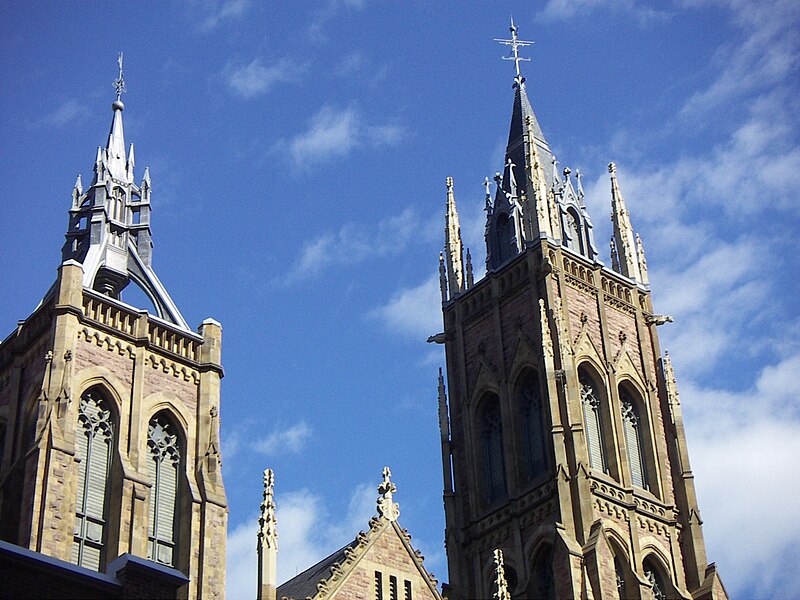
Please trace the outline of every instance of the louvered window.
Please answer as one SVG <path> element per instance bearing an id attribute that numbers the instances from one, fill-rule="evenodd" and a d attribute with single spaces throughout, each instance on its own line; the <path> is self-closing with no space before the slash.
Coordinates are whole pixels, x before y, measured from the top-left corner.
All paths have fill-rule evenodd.
<path id="1" fill-rule="evenodd" d="M 75 524 L 72 552 L 72 563 L 99 571 L 102 565 L 106 528 L 106 502 L 113 435 L 113 428 L 110 411 L 102 397 L 96 390 L 90 390 L 82 395 L 79 405 L 78 426 L 76 430 L 76 460 L 78 467 L 78 477 Z"/>
<path id="2" fill-rule="evenodd" d="M 641 422 L 636 405 L 626 393 L 622 391 L 622 411 L 624 432 L 627 448 L 628 460 L 631 473 L 631 480 L 633 485 L 642 488 L 647 489 L 648 485 L 646 473 L 646 468 L 643 453 L 642 432 Z"/>
<path id="3" fill-rule="evenodd" d="M 580 378 L 581 390 L 581 395 L 587 442 L 591 467 L 608 473 L 608 467 L 605 455 L 602 424 L 601 404 L 594 381 L 582 373 Z"/>
<path id="4" fill-rule="evenodd" d="M 148 559 L 170 566 L 175 566 L 178 484 L 181 460 L 177 437 L 171 424 L 161 416 L 150 421 L 148 445 L 150 454 L 148 462 L 149 474 L 153 483 L 150 501 Z"/>
<path id="5" fill-rule="evenodd" d="M 487 401 L 482 415 L 483 439 L 489 502 L 502 497 L 506 494 L 505 470 L 503 452 L 503 439 L 500 407 L 497 399 Z"/>
<path id="6" fill-rule="evenodd" d="M 532 479 L 546 470 L 547 466 L 545 429 L 544 424 L 544 409 L 538 380 L 536 376 L 531 376 L 526 379 L 522 389 L 522 401 L 524 435 L 528 466 L 528 476 Z"/>

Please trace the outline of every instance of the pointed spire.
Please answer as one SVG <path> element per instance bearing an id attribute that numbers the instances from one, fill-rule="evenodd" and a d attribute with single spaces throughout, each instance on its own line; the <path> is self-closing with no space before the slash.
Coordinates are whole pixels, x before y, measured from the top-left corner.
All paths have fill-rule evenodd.
<path id="1" fill-rule="evenodd" d="M 663 363 L 664 377 L 667 391 L 667 395 L 670 405 L 680 405 L 680 400 L 675 375 L 670 356 L 668 350 L 665 350 L 665 355 Z"/>
<path id="2" fill-rule="evenodd" d="M 613 235 L 612 236 L 610 242 L 610 254 L 613 271 L 620 272 L 620 263 L 615 241 Z"/>
<path id="3" fill-rule="evenodd" d="M 441 295 L 441 300 L 443 303 L 447 301 L 448 297 L 447 290 L 447 279 L 445 263 L 443 252 L 440 252 L 439 259 L 439 279 Z"/>
<path id="4" fill-rule="evenodd" d="M 134 152 L 134 145 L 135 144 L 131 143 L 128 155 L 127 164 L 126 175 L 128 181 L 133 181 L 133 176 L 135 163 Z"/>
<path id="5" fill-rule="evenodd" d="M 640 235 L 637 233 L 635 237 L 636 240 L 637 256 L 639 267 L 641 282 L 645 285 L 649 285 L 649 279 L 646 260 L 642 241 Z"/>
<path id="6" fill-rule="evenodd" d="M 393 495 L 396 491 L 396 485 L 391 480 L 391 471 L 389 467 L 385 466 L 382 472 L 382 481 L 378 488 L 379 497 L 377 501 L 377 505 L 378 515 L 391 521 L 396 521 L 399 516 L 399 505 L 393 501 Z"/>
<path id="7" fill-rule="evenodd" d="M 438 397 L 439 419 L 440 431 L 442 440 L 449 440 L 450 436 L 450 429 L 448 416 L 447 397 L 442 368 L 439 368 L 438 375 Z"/>
<path id="8" fill-rule="evenodd" d="M 504 566 L 504 559 L 502 549 L 495 549 L 493 553 L 495 568 L 495 591 L 493 595 L 493 600 L 512 600 L 511 595 L 508 589 L 508 585 L 505 577 Z"/>
<path id="9" fill-rule="evenodd" d="M 620 265 L 619 273 L 638 282 L 642 282 L 634 236 L 629 214 L 620 190 L 616 174 L 616 166 L 612 161 L 608 167 L 611 179 L 613 232 Z"/>
<path id="10" fill-rule="evenodd" d="M 275 600 L 277 585 L 277 540 L 276 519 L 274 497 L 274 472 L 270 469 L 265 469 L 263 477 L 264 490 L 259 521 L 259 525 L 257 549 L 258 555 L 258 581 L 257 600 Z"/>
<path id="11" fill-rule="evenodd" d="M 470 251 L 467 247 L 466 258 L 466 288 L 469 289 L 473 287 L 474 283 L 473 269 Z"/>
<path id="12" fill-rule="evenodd" d="M 445 230 L 445 248 L 447 264 L 447 277 L 449 285 L 449 293 L 451 299 L 460 293 L 464 291 L 463 250 L 462 246 L 460 225 L 454 195 L 453 178 L 448 176 L 446 180 L 447 194 L 447 200 Z"/>

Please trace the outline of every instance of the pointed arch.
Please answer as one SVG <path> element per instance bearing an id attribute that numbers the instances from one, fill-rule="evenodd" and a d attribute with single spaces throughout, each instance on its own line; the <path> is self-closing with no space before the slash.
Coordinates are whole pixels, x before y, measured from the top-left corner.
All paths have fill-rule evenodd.
<path id="1" fill-rule="evenodd" d="M 117 415 L 108 399 L 108 392 L 103 386 L 95 385 L 81 393 L 78 410 L 78 420 L 75 435 L 75 455 L 78 471 L 75 522 L 71 560 L 74 564 L 98 571 L 106 564 L 108 504 L 111 466 L 117 419 Z"/>
<path id="2" fill-rule="evenodd" d="M 556 600 L 556 595 L 555 580 L 553 568 L 554 556 L 554 552 L 552 544 L 548 543 L 543 543 L 536 549 L 531 566 L 531 573 L 528 591 L 528 597 L 544 600 Z"/>
<path id="3" fill-rule="evenodd" d="M 562 212 L 563 223 L 562 227 L 563 235 L 563 245 L 577 253 L 584 255 L 586 254 L 584 245 L 582 220 L 576 209 L 571 206 Z"/>
<path id="4" fill-rule="evenodd" d="M 181 475 L 185 457 L 185 442 L 183 432 L 170 412 L 163 410 L 153 416 L 149 421 L 147 443 L 148 452 L 147 467 L 152 483 L 150 498 L 148 521 L 148 559 L 170 566 L 176 566 L 180 528 L 178 518 L 181 487 Z"/>
<path id="5" fill-rule="evenodd" d="M 507 484 L 502 421 L 502 413 L 499 396 L 493 393 L 489 392 L 484 394 L 479 403 L 477 413 L 477 422 L 480 439 L 479 447 L 482 457 L 485 485 L 485 498 L 489 504 L 506 496 L 507 492 Z"/>
<path id="6" fill-rule="evenodd" d="M 585 429 L 585 434 L 591 468 L 609 474 L 609 464 L 607 446 L 605 435 L 604 413 L 608 405 L 604 402 L 605 397 L 599 384 L 597 375 L 584 363 L 578 369 L 581 402 Z"/>
<path id="7" fill-rule="evenodd" d="M 665 567 L 663 562 L 656 553 L 650 553 L 643 561 L 643 567 L 644 575 L 650 586 L 653 600 L 667 600 L 668 594 L 671 590 L 671 586 L 669 572 Z"/>
<path id="8" fill-rule="evenodd" d="M 618 389 L 624 437 L 626 442 L 627 454 L 632 486 L 649 491 L 658 496 L 660 492 L 656 459 L 648 410 L 640 386 L 632 379 L 625 378 L 619 382 Z"/>
<path id="9" fill-rule="evenodd" d="M 529 368 L 523 370 L 518 377 L 514 395 L 517 409 L 520 416 L 520 429 L 526 468 L 525 475 L 528 481 L 532 481 L 547 471 L 550 465 L 548 438 L 547 434 L 549 422 L 547 411 L 546 395 L 542 390 L 541 381 L 537 371 Z"/>

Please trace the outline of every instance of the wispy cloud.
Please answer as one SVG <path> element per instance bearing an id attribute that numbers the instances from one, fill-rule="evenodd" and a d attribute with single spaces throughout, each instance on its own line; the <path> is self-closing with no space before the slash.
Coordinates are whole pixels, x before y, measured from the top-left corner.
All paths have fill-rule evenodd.
<path id="1" fill-rule="evenodd" d="M 361 224 L 349 223 L 344 225 L 337 231 L 323 233 L 304 246 L 296 263 L 290 271 L 291 275 L 283 282 L 291 283 L 314 276 L 335 265 L 354 264 L 384 256 L 401 252 L 413 237 L 427 234 L 429 225 L 423 222 L 412 208 L 408 207 L 400 214 L 382 219 L 376 224 Z"/>
<path id="2" fill-rule="evenodd" d="M 212 30 L 226 22 L 234 21 L 241 18 L 247 13 L 250 8 L 251 4 L 250 0 L 193 0 L 189 5 L 193 10 L 194 19 L 198 22 L 197 27 L 197 31 L 201 33 L 206 33 Z"/>
<path id="3" fill-rule="evenodd" d="M 417 286 L 403 289 L 395 293 L 386 304 L 377 308 L 370 312 L 369 316 L 374 319 L 380 320 L 387 328 L 402 335 L 423 339 L 442 330 L 441 305 L 441 295 L 439 287 L 438 276 L 434 275 Z"/>
<path id="4" fill-rule="evenodd" d="M 267 436 L 254 442 L 252 446 L 254 450 L 260 453 L 268 455 L 273 455 L 283 453 L 297 453 L 301 451 L 312 435 L 312 429 L 306 422 L 302 421 L 287 429 L 281 428 L 277 428 Z"/>
<path id="5" fill-rule="evenodd" d="M 322 496 L 307 489 L 296 490 L 276 495 L 276 507 L 280 548 L 278 564 L 278 583 L 282 583 L 320 560 L 355 537 L 359 531 L 367 529 L 369 520 L 376 510 L 375 502 L 377 495 L 374 484 L 361 483 L 352 491 L 346 515 L 331 515 Z M 257 559 L 254 550 L 258 526 L 257 515 L 253 515 L 250 519 L 229 532 L 227 542 L 227 597 L 234 599 L 251 597 L 257 585 Z M 275 488 L 280 489 L 281 481 L 278 477 Z"/>
<path id="6" fill-rule="evenodd" d="M 356 10 L 361 10 L 367 5 L 367 0 L 327 0 L 316 13 L 308 30 L 309 36 L 325 39 L 324 29 L 328 22 L 335 18 L 343 9 Z"/>
<path id="7" fill-rule="evenodd" d="M 669 14 L 663 9 L 655 9 L 648 3 L 631 0 L 549 0 L 537 15 L 539 19 L 545 22 L 551 22 L 571 19 L 577 16 L 596 10 L 623 12 L 627 15 L 635 17 L 644 24 L 654 21 L 662 21 L 668 18 Z"/>
<path id="8" fill-rule="evenodd" d="M 36 126 L 52 126 L 61 127 L 90 115 L 89 109 L 83 104 L 73 99 L 62 103 L 59 107 L 40 118 L 35 123 Z"/>
<path id="9" fill-rule="evenodd" d="M 294 67 L 288 60 L 281 60 L 268 65 L 264 63 L 260 57 L 256 57 L 250 63 L 238 66 L 228 65 L 223 71 L 223 78 L 232 91 L 244 98 L 250 98 L 264 94 L 277 83 L 291 80 Z"/>
<path id="10" fill-rule="evenodd" d="M 374 148 L 387 145 L 396 145 L 405 134 L 404 128 L 396 123 L 368 123 L 356 108 L 338 110 L 325 105 L 312 118 L 307 130 L 293 138 L 288 144 L 290 156 L 296 168 L 303 170 L 317 164 L 348 155 L 353 149 L 363 146 Z"/>

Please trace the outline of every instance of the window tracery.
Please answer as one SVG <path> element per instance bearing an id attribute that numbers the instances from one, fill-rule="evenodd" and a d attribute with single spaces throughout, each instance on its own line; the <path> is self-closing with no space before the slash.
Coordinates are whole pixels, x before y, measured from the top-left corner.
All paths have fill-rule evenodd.
<path id="1" fill-rule="evenodd" d="M 162 416 L 158 416 L 150 422 L 148 429 L 148 445 L 149 453 L 148 468 L 153 484 L 151 491 L 149 514 L 149 532 L 148 559 L 170 566 L 175 566 L 175 557 L 177 542 L 177 526 L 178 476 L 180 471 L 181 457 L 177 434 L 173 432 L 175 428 Z"/>

